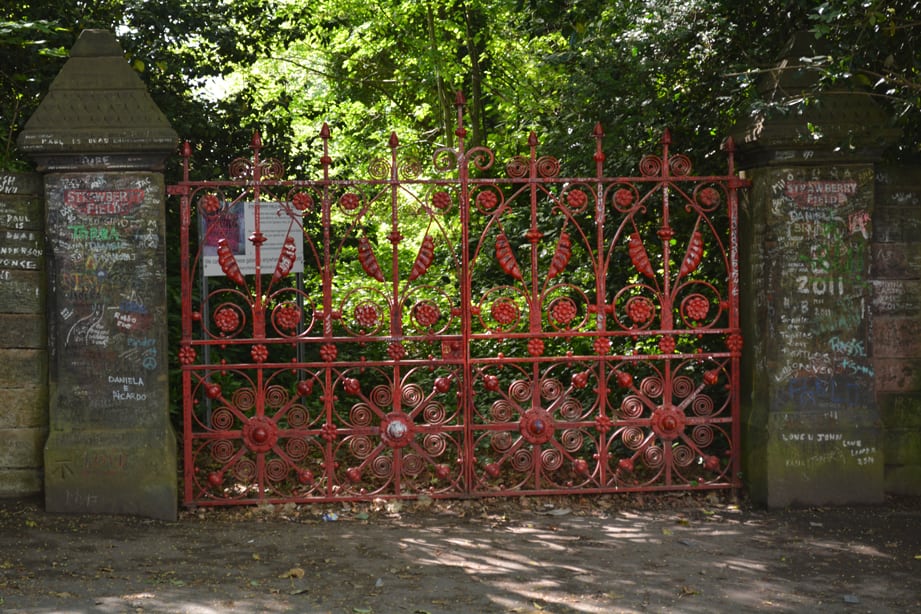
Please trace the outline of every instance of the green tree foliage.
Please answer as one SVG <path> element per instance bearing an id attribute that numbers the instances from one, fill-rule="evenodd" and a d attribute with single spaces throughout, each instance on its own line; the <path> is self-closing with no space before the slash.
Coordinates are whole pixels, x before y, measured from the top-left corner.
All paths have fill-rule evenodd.
<path id="1" fill-rule="evenodd" d="M 1 163 L 7 169 L 22 165 L 14 149 L 14 139 L 83 28 L 114 29 L 129 58 L 180 135 L 195 144 L 198 176 L 220 176 L 229 159 L 244 151 L 254 129 L 261 129 L 268 152 L 282 158 L 290 172 L 303 177 L 316 167 L 316 138 L 323 120 L 333 128 L 337 172 L 352 172 L 385 147 L 390 130 L 396 130 L 407 151 L 454 143 L 455 91 L 462 90 L 467 98 L 468 145 L 488 144 L 503 158 L 522 150 L 528 130 L 536 129 L 544 151 L 559 156 L 571 173 L 592 171 L 591 129 L 599 120 L 605 129 L 608 173 L 629 173 L 641 154 L 654 149 L 663 129 L 671 126 L 677 146 L 693 155 L 701 169 L 722 164 L 717 148 L 731 125 L 746 116 L 758 76 L 771 66 L 793 31 L 809 30 L 829 46 L 828 53 L 802 59 L 821 72 L 825 88 L 862 86 L 890 108 L 906 135 L 897 153 L 903 157 L 918 156 L 921 92 L 918 49 L 921 5 L 917 0 L 768 0 L 754 4 L 721 0 L 287 0 L 221 0 L 213 4 L 182 0 L 107 0 L 100 2 L 53 0 L 0 7 L 0 121 L 4 136 Z"/>

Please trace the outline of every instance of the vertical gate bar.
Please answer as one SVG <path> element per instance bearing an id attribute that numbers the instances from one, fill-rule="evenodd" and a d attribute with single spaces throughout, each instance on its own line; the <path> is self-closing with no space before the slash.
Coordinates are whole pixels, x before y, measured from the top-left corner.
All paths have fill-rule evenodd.
<path id="1" fill-rule="evenodd" d="M 527 237 L 530 244 L 530 277 L 529 332 L 531 340 L 540 338 L 542 332 L 541 320 L 542 306 L 540 302 L 540 286 L 538 276 L 538 246 L 541 232 L 538 227 L 537 210 L 538 179 L 537 158 L 537 146 L 539 142 L 536 133 L 532 131 L 529 136 L 528 142 L 529 148 L 529 166 L 528 181 L 530 216 L 530 225 Z M 535 404 L 541 404 L 540 369 L 540 363 L 536 360 L 537 356 L 532 356 L 531 367 L 531 401 L 533 410 Z M 540 451 L 541 445 L 536 443 L 532 446 L 532 469 L 534 480 L 534 488 L 539 490 L 541 486 L 541 473 Z"/>
<path id="2" fill-rule="evenodd" d="M 190 144 L 187 140 L 182 147 L 182 188 L 180 206 L 180 278 L 182 295 L 181 300 L 181 348 L 191 348 L 192 326 L 190 252 L 189 248 L 191 207 L 188 183 L 190 158 L 192 149 Z M 182 364 L 183 413 L 184 499 L 187 506 L 193 502 L 194 464 L 192 449 L 192 413 L 194 406 L 192 395 L 190 366 Z"/>
<path id="3" fill-rule="evenodd" d="M 391 230 L 389 238 L 391 243 L 391 311 L 390 334 L 392 344 L 402 344 L 402 302 L 400 298 L 399 245 L 402 239 L 399 228 L 398 200 L 400 185 L 397 150 L 400 145 L 396 133 L 392 131 L 390 139 L 391 159 L 390 194 L 391 218 Z M 393 390 L 391 412 L 401 412 L 402 400 L 402 389 L 400 360 L 393 357 Z M 392 447 L 393 461 L 392 470 L 394 494 L 399 496 L 401 492 L 402 449 Z"/>
<path id="4" fill-rule="evenodd" d="M 604 161 L 603 142 L 604 133 L 600 122 L 595 125 L 593 136 L 595 141 L 596 191 L 595 197 L 596 255 L 594 259 L 595 277 L 596 337 L 592 347 L 596 349 L 597 363 L 598 416 L 607 416 L 608 411 L 607 386 L 607 370 L 606 353 L 597 350 L 604 347 L 606 338 L 606 317 L 605 304 L 607 271 L 605 266 L 606 254 L 604 233 L 605 225 Z M 599 484 L 603 485 L 607 483 L 607 465 L 608 451 L 606 430 L 597 432 L 598 442 L 597 448 L 599 475 Z"/>
<path id="5" fill-rule="evenodd" d="M 728 162 L 729 223 L 730 227 L 730 272 L 728 276 L 728 290 L 730 297 L 730 335 L 740 335 L 739 294 L 739 239 L 738 216 L 738 188 L 745 186 L 747 182 L 737 177 L 734 162 L 735 145 L 731 136 L 726 143 Z M 740 360 L 741 348 L 734 343 L 730 348 L 731 354 L 731 419 L 732 437 L 731 460 L 732 474 L 729 480 L 734 487 L 740 487 L 741 465 L 740 442 L 741 438 L 740 411 Z"/>
<path id="6" fill-rule="evenodd" d="M 322 292 L 322 310 L 321 314 L 323 330 L 322 337 L 324 343 L 329 343 L 332 338 L 331 251 L 331 202 L 329 168 L 332 162 L 329 152 L 330 129 L 325 121 L 320 130 L 320 137 L 322 141 L 323 153 L 321 160 L 323 178 L 322 183 L 323 188 L 321 205 L 323 254 L 321 266 Z M 324 381 L 323 410 L 325 419 L 324 430 L 324 471 L 326 475 L 326 496 L 331 499 L 335 492 L 335 463 L 334 459 L 335 439 L 332 432 L 334 428 L 333 394 L 332 387 L 333 382 L 331 366 L 323 367 Z"/>
<path id="7" fill-rule="evenodd" d="M 462 456 L 463 494 L 470 495 L 474 488 L 474 468 L 475 464 L 472 422 L 473 422 L 473 389 L 470 342 L 471 336 L 471 282 L 471 270 L 469 243 L 470 230 L 469 191 L 469 170 L 465 144 L 464 112 L 465 100 L 462 93 L 458 91 L 455 101 L 457 120 L 457 127 L 455 133 L 457 137 L 458 182 L 460 187 L 461 247 L 462 251 L 460 295 L 462 351 L 462 386 L 463 393 L 460 397 L 463 426 L 463 445 Z"/>

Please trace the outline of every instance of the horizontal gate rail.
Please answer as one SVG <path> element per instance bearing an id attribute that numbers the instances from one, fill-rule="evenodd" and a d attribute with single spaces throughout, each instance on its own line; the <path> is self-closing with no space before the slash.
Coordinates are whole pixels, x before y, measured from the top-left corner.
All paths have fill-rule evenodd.
<path id="1" fill-rule="evenodd" d="M 726 176 L 692 176 L 689 158 L 671 152 L 667 131 L 659 154 L 643 157 L 636 177 L 605 177 L 601 128 L 596 129 L 595 177 L 564 177 L 556 158 L 540 155 L 532 133 L 527 155 L 514 158 L 500 171 L 489 148 L 466 149 L 462 98 L 458 96 L 458 147 L 435 150 L 430 169 L 401 156 L 397 136 L 391 136 L 389 157 L 373 161 L 362 181 L 330 178 L 329 128 L 322 127 L 321 179 L 287 181 L 278 161 L 262 159 L 258 136 L 254 137 L 251 158 L 234 160 L 228 181 L 189 181 L 191 146 L 184 146 L 184 179 L 169 190 L 181 199 L 182 334 L 179 352 L 183 389 L 185 505 L 342 501 L 376 498 L 455 497 L 734 488 L 739 486 L 739 400 L 738 191 L 745 183 L 735 176 L 731 141 Z"/>

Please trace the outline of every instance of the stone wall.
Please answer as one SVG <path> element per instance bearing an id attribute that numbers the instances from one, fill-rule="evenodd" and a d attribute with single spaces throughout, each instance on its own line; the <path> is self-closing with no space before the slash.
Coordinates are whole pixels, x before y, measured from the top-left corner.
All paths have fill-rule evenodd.
<path id="1" fill-rule="evenodd" d="M 874 217 L 872 252 L 871 350 L 873 358 L 875 388 L 884 429 L 883 454 L 885 461 L 885 490 L 891 493 L 921 495 L 921 167 L 907 168 L 882 167 L 876 174 L 876 211 Z"/>
<path id="2" fill-rule="evenodd" d="M 43 485 L 42 452 L 48 428 L 47 397 L 46 303 L 44 241 L 44 209 L 42 197 L 42 177 L 37 174 L 0 173 L 0 365 L 0 437 L 0 496 L 19 496 L 41 493 Z"/>

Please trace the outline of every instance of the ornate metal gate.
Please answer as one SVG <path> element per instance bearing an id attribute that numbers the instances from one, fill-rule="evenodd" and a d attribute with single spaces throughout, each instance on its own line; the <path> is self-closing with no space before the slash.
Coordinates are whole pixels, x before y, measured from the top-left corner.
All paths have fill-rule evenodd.
<path id="1" fill-rule="evenodd" d="M 692 176 L 688 158 L 671 153 L 666 132 L 661 155 L 643 156 L 637 177 L 604 177 L 601 127 L 596 129 L 596 177 L 562 177 L 557 159 L 538 156 L 536 136 L 529 139 L 530 153 L 508 162 L 501 177 L 487 176 L 496 165 L 487 148 L 464 149 L 463 100 L 458 96 L 458 148 L 436 150 L 431 170 L 401 156 L 396 136 L 391 137 L 389 158 L 372 161 L 366 181 L 331 178 L 328 127 L 323 129 L 322 179 L 284 182 L 279 162 L 261 159 L 259 138 L 254 137 L 252 158 L 234 161 L 227 182 L 189 182 L 190 147 L 184 146 L 184 180 L 169 190 L 182 199 L 182 336 L 179 354 L 183 379 L 185 504 L 194 505 L 393 498 L 483 496 L 737 487 L 739 474 L 738 365 L 742 342 L 738 316 L 737 192 L 744 184 L 734 173 L 731 142 L 726 176 Z"/>

